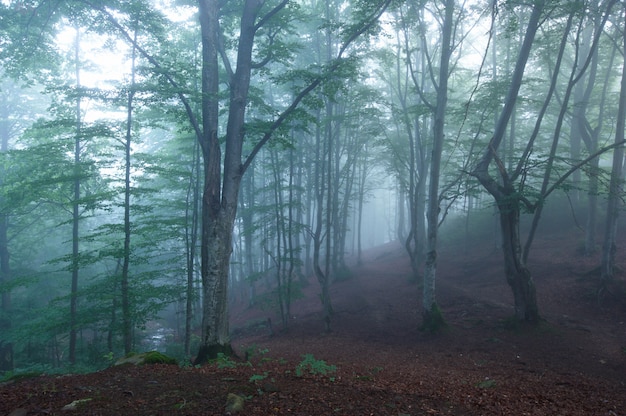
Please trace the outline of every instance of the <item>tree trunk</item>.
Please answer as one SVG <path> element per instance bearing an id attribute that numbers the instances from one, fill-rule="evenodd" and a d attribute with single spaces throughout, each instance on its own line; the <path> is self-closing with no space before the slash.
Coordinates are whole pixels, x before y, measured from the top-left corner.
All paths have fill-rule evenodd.
<path id="1" fill-rule="evenodd" d="M 594 153 L 597 149 L 597 141 L 590 140 L 591 136 L 587 133 L 586 118 L 589 96 L 585 95 L 585 90 L 591 91 L 595 82 L 598 56 L 597 51 L 594 55 L 591 70 L 575 87 L 573 95 L 574 104 L 570 128 L 570 153 L 572 160 L 580 160 L 582 153 L 582 144 L 585 136 L 589 138 L 585 142 L 589 152 Z M 587 197 L 587 207 L 584 245 L 582 249 L 585 255 L 592 255 L 596 249 L 597 203 L 598 179 L 593 173 L 589 178 Z M 577 171 L 572 176 L 572 183 L 574 190 L 574 201 L 579 205 L 582 201 L 582 193 L 580 189 L 582 185 L 582 178 L 581 171 Z M 587 54 L 594 28 L 590 25 L 583 29 L 583 41 L 581 49 L 583 54 Z M 591 166 L 591 171 L 597 171 L 599 159 L 595 159 Z"/>
<path id="2" fill-rule="evenodd" d="M 229 354 L 233 352 L 230 344 L 227 301 L 229 264 L 232 251 L 232 235 L 237 208 L 239 190 L 243 173 L 242 160 L 242 150 L 244 135 L 245 110 L 247 105 L 252 65 L 252 51 L 256 29 L 255 20 L 262 3 L 258 0 L 245 1 L 241 19 L 236 71 L 231 74 L 223 170 L 223 179 L 220 173 L 222 166 L 220 145 L 217 133 L 219 108 L 218 96 L 219 86 L 218 54 L 217 47 L 219 43 L 219 5 L 217 0 L 200 0 L 200 19 L 202 35 L 203 57 L 202 87 L 203 91 L 203 135 L 199 138 L 204 155 L 205 181 L 202 209 L 202 229 L 201 248 L 203 294 L 202 344 L 195 362 L 202 362 L 209 358 L 213 358 L 220 352 Z"/>
<path id="3" fill-rule="evenodd" d="M 131 83 L 127 100 L 127 112 L 125 145 L 125 166 L 124 189 L 124 231 L 123 254 L 121 285 L 123 338 L 124 350 L 125 354 L 129 354 L 132 350 L 132 320 L 131 313 L 129 280 L 130 250 L 131 233 L 130 214 L 131 153 L 133 112 L 133 103 L 135 91 L 136 53 L 136 49 L 133 45 L 131 59 Z M 135 42 L 137 33 L 135 30 Z"/>
<path id="4" fill-rule="evenodd" d="M 10 258 L 8 243 L 8 232 L 9 216 L 6 214 L 0 214 L 0 285 L 8 284 L 11 275 L 9 262 Z M 7 289 L 1 292 L 0 312 L 3 314 L 0 318 L 0 331 L 4 336 L 12 328 L 10 316 L 11 302 L 10 291 Z M 13 371 L 13 342 L 0 339 L 0 372 Z"/>
<path id="5" fill-rule="evenodd" d="M 200 157 L 198 143 L 194 148 L 194 164 L 190 176 L 187 196 L 186 229 L 186 262 L 187 270 L 185 316 L 184 351 L 186 356 L 190 356 L 191 350 L 190 351 L 194 308 L 193 302 L 194 294 L 194 278 L 196 269 L 195 265 L 196 257 L 196 249 L 198 229 L 200 182 Z M 191 215 L 188 211 L 191 210 Z"/>
<path id="6" fill-rule="evenodd" d="M 422 309 L 423 327 L 435 332 L 443 324 L 442 317 L 437 306 L 435 294 L 435 285 L 437 262 L 437 243 L 439 222 L 440 204 L 439 185 L 441 166 L 441 160 L 443 149 L 445 116 L 448 98 L 448 84 L 455 2 L 451 0 L 446 0 L 445 4 L 444 17 L 442 28 L 440 65 L 437 89 L 437 100 L 435 110 L 433 126 L 433 147 L 431 161 L 427 218 L 428 227 L 427 234 L 427 249 L 423 285 L 423 298 Z"/>
<path id="7" fill-rule="evenodd" d="M 614 278 L 614 271 L 616 248 L 617 224 L 619 212 L 622 206 L 621 202 L 621 198 L 623 194 L 624 182 L 623 174 L 624 152 L 623 146 L 619 146 L 614 150 L 613 157 L 613 165 L 611 175 L 607 205 L 607 210 L 604 241 L 602 250 L 601 273 L 602 284 L 605 285 Z M 626 125 L 626 60 L 622 66 L 622 74 L 618 110 L 616 124 L 615 143 L 619 143 L 624 141 Z M 622 53 L 622 57 L 626 57 L 626 29 L 622 28 L 623 37 L 622 42 L 623 49 Z M 624 9 L 626 15 L 626 6 Z"/>
<path id="8" fill-rule="evenodd" d="M 363 212 L 366 190 L 367 168 L 367 164 L 368 162 L 366 157 L 359 159 L 358 165 L 359 171 L 358 183 L 359 187 L 357 194 L 358 196 L 356 216 L 357 215 L 355 231 L 356 231 L 357 245 L 357 264 L 361 266 L 363 262 L 362 257 L 362 228 Z M 404 225 L 397 227 L 399 232 Z M 401 212 L 405 211 L 402 208 Z M 403 221 L 401 221 L 402 225 Z"/>
<path id="9" fill-rule="evenodd" d="M 411 107 L 415 104 L 408 99 L 409 91 L 422 90 L 427 78 L 427 59 L 423 56 L 426 49 L 425 44 L 417 48 L 416 62 L 413 62 L 412 54 L 407 54 L 407 59 L 401 60 L 401 51 L 409 51 L 413 49 L 410 45 L 408 34 L 410 31 L 405 18 L 401 16 L 401 23 L 403 27 L 404 39 L 398 35 L 397 55 L 395 66 L 397 85 L 392 86 L 396 93 L 402 110 L 402 123 L 407 135 L 408 159 L 408 173 L 399 172 L 407 193 L 409 229 L 404 241 L 405 249 L 409 255 L 414 279 L 418 280 L 420 276 L 420 270 L 424 261 L 425 251 L 426 227 L 425 220 L 426 182 L 429 160 L 427 147 L 424 142 L 423 138 L 428 136 L 428 131 L 429 115 L 411 117 Z M 404 148 L 398 152 L 398 157 L 404 159 L 404 155 L 399 154 Z M 417 72 L 421 74 L 419 79 L 413 72 Z M 412 79 L 412 84 L 409 88 L 408 79 Z M 406 77 L 406 84 L 402 82 L 402 77 Z"/>
<path id="10" fill-rule="evenodd" d="M 260 150 L 269 140 L 275 130 L 279 128 L 304 98 L 322 82 L 322 77 L 316 78 L 307 85 L 271 125 L 242 162 L 242 150 L 245 133 L 245 113 L 248 102 L 255 34 L 267 20 L 287 6 L 288 0 L 281 1 L 257 22 L 257 16 L 264 2 L 260 0 L 247 0 L 243 2 L 237 50 L 236 68 L 233 72 L 226 54 L 222 55 L 228 80 L 229 97 L 227 107 L 228 118 L 224 143 L 224 157 L 222 162 L 220 142 L 218 137 L 219 87 L 218 45 L 220 45 L 219 10 L 221 2 L 217 0 L 198 0 L 202 43 L 202 128 L 199 127 L 188 100 L 181 94 L 180 95 L 201 146 L 204 160 L 205 180 L 202 203 L 201 271 L 203 286 L 202 343 L 195 363 L 199 363 L 220 353 L 232 353 L 228 331 L 227 294 L 229 263 L 232 247 L 232 236 L 242 175 Z M 338 52 L 339 59 L 350 43 L 374 24 L 389 2 L 383 2 Z M 176 86 L 176 82 L 170 77 L 170 83 Z M 223 178 L 220 172 L 223 165 Z M 338 68 L 339 62 L 332 67 Z"/>
<path id="11" fill-rule="evenodd" d="M 492 138 L 484 150 L 483 155 L 472 173 L 495 199 L 499 211 L 506 279 L 513 291 L 515 303 L 515 317 L 531 322 L 537 322 L 539 317 L 534 284 L 530 273 L 523 262 L 521 242 L 519 232 L 520 213 L 523 196 L 518 194 L 503 163 L 497 157 L 497 151 L 503 139 L 517 99 L 527 61 L 539 26 L 540 19 L 544 6 L 544 2 L 536 2 L 533 7 L 524 38 L 513 73 L 509 89 Z M 500 183 L 490 175 L 489 167 L 495 159 L 500 178 Z"/>
<path id="12" fill-rule="evenodd" d="M 396 190 L 396 194 L 397 198 L 396 202 L 397 210 L 397 217 L 396 238 L 400 241 L 406 241 L 406 222 L 405 218 L 406 204 L 406 197 L 405 188 L 401 185 L 397 183 Z"/>
<path id="13" fill-rule="evenodd" d="M 296 238 L 294 230 L 295 215 L 293 207 L 295 202 L 294 191 L 294 187 L 295 171 L 294 173 L 295 155 L 292 148 L 289 153 L 289 171 L 288 194 L 288 221 L 286 233 L 287 235 L 286 247 L 288 255 L 288 266 L 286 271 L 287 275 L 286 294 L 286 302 L 285 307 L 287 316 L 287 320 L 286 324 L 288 324 L 291 314 L 292 290 L 292 285 L 298 261 L 296 257 L 297 255 L 298 246 L 294 244 L 294 239 Z"/>
<path id="14" fill-rule="evenodd" d="M 586 253 L 590 254 L 596 252 L 596 240 L 597 214 L 598 210 L 597 203 L 599 191 L 599 159 L 594 159 L 591 163 L 588 196 L 588 216 L 586 228 L 585 247 Z M 612 48 L 610 58 L 608 62 L 604 80 L 602 90 L 597 119 L 596 120 L 595 127 L 591 129 L 590 124 L 585 116 L 583 132 L 589 136 L 585 143 L 589 142 L 588 149 L 588 153 L 592 153 L 598 149 L 598 145 L 605 120 L 604 114 L 607 107 L 607 100 L 611 86 L 610 77 L 618 49 L 618 47 Z M 593 86 L 590 83 L 588 90 Z"/>
<path id="15" fill-rule="evenodd" d="M 217 0 L 199 0 L 199 15 L 202 39 L 202 136 L 198 138 L 202 149 L 204 164 L 204 185 L 202 202 L 201 263 L 202 295 L 203 295 L 201 344 L 195 363 L 201 363 L 222 353 L 231 353 L 228 330 L 228 318 L 226 313 L 229 258 L 232 249 L 230 245 L 232 229 L 229 225 L 230 221 L 223 214 L 221 204 L 221 150 L 217 134 L 219 104 L 217 99 L 219 87 L 218 50 L 217 52 L 219 23 L 218 14 L 219 8 Z"/>
<path id="16" fill-rule="evenodd" d="M 321 289 L 320 298 L 323 310 L 323 319 L 327 333 L 331 330 L 331 320 L 333 312 L 330 299 L 329 288 L 330 283 L 328 273 L 323 270 L 320 265 L 320 260 L 321 248 L 323 240 L 322 233 L 324 221 L 324 195 L 326 192 L 326 176 L 328 174 L 323 156 L 328 154 L 326 142 L 322 143 L 320 127 L 316 129 L 316 158 L 314 178 L 316 194 L 316 208 L 315 229 L 313 233 L 313 269 Z"/>
<path id="17" fill-rule="evenodd" d="M 289 317 L 286 308 L 289 294 L 287 291 L 287 281 L 285 269 L 285 258 L 287 255 L 285 218 L 283 214 L 284 205 L 281 185 L 280 168 L 276 149 L 270 149 L 269 153 L 271 169 L 273 177 L 273 183 L 272 190 L 274 199 L 271 204 L 274 210 L 275 224 L 275 242 L 276 250 L 274 255 L 268 252 L 268 255 L 272 256 L 274 262 L 278 303 L 282 326 L 287 329 Z"/>
<path id="18" fill-rule="evenodd" d="M 254 171 L 252 168 L 243 179 L 243 191 L 241 195 L 241 204 L 242 210 L 241 214 L 243 246 L 245 269 L 246 279 L 248 282 L 248 305 L 253 306 L 256 301 L 256 279 L 252 278 L 256 270 L 255 265 L 255 256 L 253 243 L 254 237 L 253 229 L 254 223 L 254 207 L 255 203 L 254 190 Z"/>
<path id="19" fill-rule="evenodd" d="M 228 277 L 232 238 L 232 232 L 234 224 L 234 220 L 221 210 L 216 217 L 208 216 L 205 209 L 203 214 L 202 247 L 202 293 L 203 297 L 202 330 L 202 337 L 200 349 L 195 361 L 199 364 L 216 357 L 220 353 L 228 355 L 233 354 L 229 336 L 228 301 Z"/>
<path id="20" fill-rule="evenodd" d="M 0 212 L 0 287 L 7 285 L 11 279 L 11 275 L 9 241 L 8 233 L 10 216 L 8 212 Z M 0 107 L 0 153 L 6 153 L 9 149 L 9 140 L 12 136 L 9 124 L 9 113 L 8 102 L 5 103 L 6 96 L 2 96 L 2 104 Z M 11 291 L 7 288 L 0 292 L 0 334 L 6 335 L 12 327 L 10 312 L 11 308 Z M 11 341 L 4 340 L 0 339 L 0 373 L 8 371 L 13 371 L 13 345 Z M 0 185 L 2 185 L 5 179 L 5 167 L 0 165 Z M 6 206 L 4 199 L 0 195 L 0 206 Z"/>
<path id="21" fill-rule="evenodd" d="M 81 186 L 80 175 L 81 151 L 81 130 L 82 126 L 81 119 L 81 100 L 80 95 L 76 98 L 75 110 L 76 124 L 74 155 L 74 172 L 72 210 L 72 253 L 71 276 L 70 308 L 69 331 L 69 351 L 68 356 L 69 362 L 73 365 L 76 361 L 77 325 L 78 318 L 77 314 L 78 294 L 79 262 L 79 224 L 80 220 L 79 205 Z M 80 80 L 80 32 L 77 28 L 75 42 L 75 66 L 76 88 L 80 89 L 81 85 Z"/>
<path id="22" fill-rule="evenodd" d="M 520 211 L 518 206 L 516 206 L 515 197 L 510 193 L 505 193 L 495 199 L 498 205 L 502 240 L 502 249 L 504 258 L 505 274 L 507 282 L 511 288 L 513 293 L 515 305 L 515 317 L 519 320 L 535 323 L 539 322 L 539 315 L 534 282 L 531 275 L 522 258 L 522 248 L 520 242 L 519 228 L 520 222 Z"/>

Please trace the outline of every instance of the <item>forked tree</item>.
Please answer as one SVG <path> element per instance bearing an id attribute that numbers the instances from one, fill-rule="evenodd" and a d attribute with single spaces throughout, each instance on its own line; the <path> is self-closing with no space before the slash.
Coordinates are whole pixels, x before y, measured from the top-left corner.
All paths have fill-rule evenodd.
<path id="1" fill-rule="evenodd" d="M 606 151 L 619 146 L 619 142 L 599 150 L 581 161 L 577 162 L 556 180 L 552 179 L 557 149 L 569 103 L 575 86 L 588 68 L 600 38 L 602 28 L 615 2 L 609 0 L 604 7 L 604 20 L 594 33 L 593 41 L 585 54 L 580 54 L 580 42 L 584 18 L 583 9 L 576 7 L 563 8 L 566 22 L 562 26 L 561 40 L 548 89 L 541 108 L 536 115 L 534 127 L 517 162 L 507 167 L 498 154 L 517 101 L 525 70 L 538 31 L 545 17 L 560 9 L 558 4 L 554 8 L 545 1 L 538 1 L 533 4 L 523 40 L 511 78 L 508 91 L 491 138 L 485 147 L 480 158 L 471 173 L 494 198 L 499 215 L 506 279 L 513 292 L 515 307 L 515 318 L 536 324 L 540 318 L 534 281 L 527 265 L 527 258 L 546 198 L 576 171 Z M 540 131 L 545 132 L 542 122 L 557 88 L 563 60 L 571 30 L 576 36 L 575 47 L 576 55 L 559 104 L 559 109 L 539 188 L 534 201 L 525 192 L 527 164 Z M 520 234 L 520 216 L 525 209 L 534 214 L 528 238 L 523 246 Z M 578 30 L 574 30 L 575 17 L 579 19 Z"/>

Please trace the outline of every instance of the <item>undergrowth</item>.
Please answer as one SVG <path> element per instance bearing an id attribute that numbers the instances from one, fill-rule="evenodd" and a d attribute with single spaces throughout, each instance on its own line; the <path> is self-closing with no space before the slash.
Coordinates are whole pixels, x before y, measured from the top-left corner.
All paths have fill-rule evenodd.
<path id="1" fill-rule="evenodd" d="M 306 372 L 312 375 L 325 375 L 336 372 L 337 368 L 335 365 L 331 365 L 327 364 L 324 360 L 319 360 L 314 357 L 313 354 L 305 354 L 302 361 L 296 366 L 295 372 L 296 376 L 301 377 Z"/>

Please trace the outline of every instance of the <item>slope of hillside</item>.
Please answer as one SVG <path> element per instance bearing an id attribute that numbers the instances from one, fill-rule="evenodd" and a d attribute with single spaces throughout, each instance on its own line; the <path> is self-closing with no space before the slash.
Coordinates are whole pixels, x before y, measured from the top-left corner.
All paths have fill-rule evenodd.
<path id="1" fill-rule="evenodd" d="M 250 364 L 224 362 L 197 368 L 182 369 L 174 366 L 119 367 L 88 375 L 37 378 L 0 386 L 0 415 L 21 409 L 28 414 L 60 414 L 63 406 L 82 399 L 90 399 L 79 404 L 79 413 L 98 415 L 129 414 L 139 415 L 158 414 L 216 415 L 234 412 L 227 404 L 229 392 L 243 398 L 245 415 L 414 415 L 437 414 L 466 415 L 626 415 L 626 298 L 618 285 L 600 298 L 597 294 L 597 278 L 593 273 L 599 259 L 575 257 L 577 238 L 572 234 L 553 234 L 538 240 L 529 263 L 536 281 L 541 312 L 545 320 L 537 327 L 517 326 L 512 320 L 512 296 L 504 279 L 500 253 L 488 242 L 465 244 L 442 244 L 436 294 L 449 327 L 437 335 L 419 332 L 420 285 L 411 281 L 408 259 L 399 243 L 392 243 L 367 252 L 365 264 L 353 268 L 353 278 L 334 284 L 331 291 L 335 313 L 331 333 L 323 333 L 317 285 L 313 278 L 305 290 L 305 297 L 294 302 L 289 330 L 280 329 L 274 311 L 240 305 L 232 310 L 233 344 L 242 358 L 248 350 Z M 273 335 L 265 323 L 269 317 L 274 322 Z M 622 247 L 617 257 L 625 258 Z"/>

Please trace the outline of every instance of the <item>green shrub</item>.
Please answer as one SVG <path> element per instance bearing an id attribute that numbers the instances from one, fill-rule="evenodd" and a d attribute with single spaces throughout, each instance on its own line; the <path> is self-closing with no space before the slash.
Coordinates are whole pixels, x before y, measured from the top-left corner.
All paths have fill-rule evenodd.
<path id="1" fill-rule="evenodd" d="M 261 381 L 267 378 L 268 376 L 268 372 L 264 372 L 261 376 L 261 374 L 254 374 L 249 378 L 249 382 L 255 383 L 253 382 Z"/>
<path id="2" fill-rule="evenodd" d="M 295 372 L 298 377 L 301 377 L 306 370 L 309 374 L 316 375 L 325 375 L 329 373 L 333 373 L 337 370 L 336 366 L 327 364 L 324 360 L 318 360 L 311 354 L 305 354 L 302 361 L 296 366 Z"/>
<path id="3" fill-rule="evenodd" d="M 220 369 L 230 368 L 234 368 L 237 366 L 236 362 L 231 359 L 230 356 L 229 356 L 221 352 L 217 354 L 217 358 L 209 362 L 215 363 L 219 370 Z"/>

